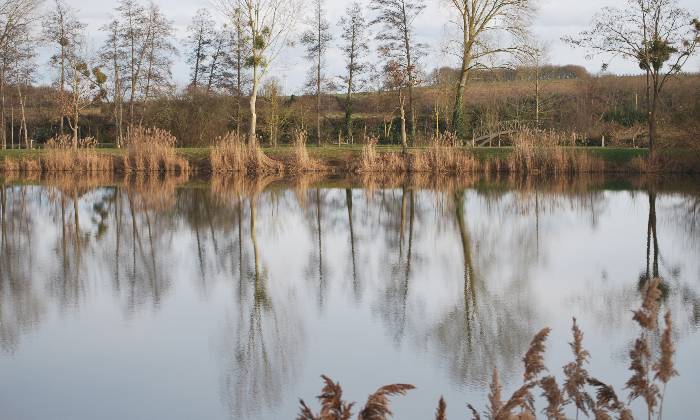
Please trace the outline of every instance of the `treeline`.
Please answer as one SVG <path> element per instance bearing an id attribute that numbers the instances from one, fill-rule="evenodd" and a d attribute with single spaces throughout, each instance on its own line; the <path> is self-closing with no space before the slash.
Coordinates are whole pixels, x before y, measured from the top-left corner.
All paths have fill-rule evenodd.
<path id="1" fill-rule="evenodd" d="M 106 39 L 94 54 L 86 49 L 86 26 L 80 19 L 80 13 L 63 0 L 55 0 L 43 7 L 41 0 L 0 0 L 0 140 L 3 147 L 32 147 L 60 134 L 69 134 L 75 148 L 85 136 L 121 147 L 130 129 L 143 126 L 163 128 L 176 136 L 180 146 L 213 144 L 217 138 L 233 131 L 247 141 L 276 145 L 288 142 L 302 129 L 317 143 L 361 143 L 369 134 L 385 143 L 419 145 L 444 132 L 454 133 L 463 143 L 475 142 L 490 134 L 527 128 L 565 130 L 583 142 L 623 141 L 637 147 L 645 134 L 650 140 L 659 121 L 669 137 L 682 138 L 698 129 L 698 76 L 679 73 L 699 41 L 700 24 L 681 9 L 670 9 L 667 2 L 651 0 L 661 22 L 676 22 L 674 36 L 656 40 L 653 49 L 646 38 L 638 41 L 641 49 L 622 54 L 638 62 L 646 77 L 593 76 L 580 66 L 555 66 L 546 64 L 546 48 L 529 35 L 527 18 L 534 12 L 530 1 L 488 0 L 452 2 L 448 11 L 459 35 L 450 44 L 451 53 L 459 58 L 459 67 L 428 68 L 425 58 L 429 47 L 416 33 L 414 23 L 430 7 L 436 7 L 435 0 L 373 0 L 350 3 L 337 25 L 328 21 L 324 0 L 216 0 L 216 8 L 199 10 L 192 18 L 185 41 L 177 42 L 173 24 L 158 6 L 137 0 L 119 0 L 112 12 L 113 20 L 100 28 Z M 286 96 L 269 66 L 292 42 L 302 46 L 309 68 L 305 94 Z M 36 79 L 43 66 L 37 65 L 37 43 L 51 48 L 50 73 L 54 81 L 51 86 L 36 86 Z M 171 72 L 174 58 L 186 60 L 190 68 L 189 81 L 185 89 L 176 89 Z M 331 49 L 336 49 L 345 61 L 344 74 L 330 78 L 325 65 Z M 575 46 L 596 47 L 586 32 L 568 42 Z M 213 13 L 225 16 L 225 24 L 219 24 Z M 663 13 L 676 12 L 674 19 Z"/>
<path id="2" fill-rule="evenodd" d="M 642 76 L 589 76 L 581 79 L 541 81 L 539 124 L 541 128 L 577 134 L 579 144 L 600 145 L 604 136 L 607 145 L 639 147 L 646 146 L 646 115 L 643 104 L 644 80 Z M 217 138 L 231 131 L 245 134 L 249 128 L 244 110 L 240 120 L 236 118 L 236 109 L 245 109 L 247 98 L 223 93 L 209 93 L 189 90 L 152 99 L 140 120 L 144 126 L 168 130 L 177 138 L 179 146 L 209 146 Z M 536 117 L 534 84 L 532 80 L 519 78 L 511 81 L 476 81 L 469 87 L 465 111 L 469 124 L 466 142 L 485 133 L 495 132 L 513 122 L 525 127 L 534 127 Z M 400 144 L 400 118 L 395 111 L 396 93 L 389 91 L 359 93 L 354 104 L 354 121 L 351 139 L 346 139 L 343 95 L 321 94 L 322 115 L 321 135 L 325 143 L 352 142 L 362 144 L 366 136 L 377 137 L 382 144 Z M 282 96 L 278 84 L 274 80 L 264 85 L 259 103 L 259 140 L 265 145 L 291 144 L 297 131 L 302 129 L 315 134 L 315 96 Z M 669 142 L 686 145 L 700 129 L 700 75 L 683 75 L 672 81 L 661 107 L 660 118 L 664 126 L 663 135 Z M 436 132 L 449 131 L 451 123 L 450 83 L 436 84 L 416 88 L 416 145 L 425 145 Z M 54 88 L 33 86 L 25 91 L 27 123 L 30 136 L 39 146 L 61 131 L 52 98 L 57 94 Z M 101 144 L 113 144 L 118 134 L 109 103 L 95 105 L 85 111 L 81 118 L 80 136 L 94 138 Z M 8 120 L 8 147 L 19 147 L 19 110 L 14 111 L 14 125 Z M 17 103 L 17 94 L 11 90 L 6 99 L 8 104 Z"/>

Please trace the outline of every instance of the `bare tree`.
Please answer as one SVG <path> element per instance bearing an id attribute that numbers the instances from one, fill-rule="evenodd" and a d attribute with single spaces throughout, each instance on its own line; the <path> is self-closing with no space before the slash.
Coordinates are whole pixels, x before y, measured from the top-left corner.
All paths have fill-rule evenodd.
<path id="1" fill-rule="evenodd" d="M 43 39 L 51 45 L 55 51 L 51 58 L 51 65 L 58 68 L 59 73 L 58 78 L 58 84 L 61 92 L 65 92 L 66 82 L 66 63 L 68 54 L 67 50 L 76 46 L 79 36 L 86 26 L 78 18 L 78 12 L 72 8 L 63 0 L 55 0 L 55 6 L 44 16 L 43 25 Z M 62 134 L 64 130 L 64 115 L 60 115 L 60 133 Z"/>
<path id="2" fill-rule="evenodd" d="M 450 51 L 455 51 L 460 61 L 460 69 L 456 88 L 453 115 L 453 128 L 456 134 L 463 138 L 466 134 L 466 122 L 464 116 L 464 96 L 470 73 L 475 68 L 484 67 L 487 59 L 492 59 L 497 54 L 514 52 L 525 34 L 527 22 L 532 5 L 532 0 L 448 0 L 456 14 L 454 22 L 459 31 L 459 39 L 456 48 L 449 48 Z M 505 46 L 493 45 L 492 39 L 498 34 L 510 35 L 512 45 Z"/>
<path id="3" fill-rule="evenodd" d="M 540 41 L 533 39 L 517 53 L 516 57 L 520 64 L 526 66 L 526 74 L 528 79 L 532 80 L 533 85 L 534 107 L 534 127 L 539 128 L 541 124 L 542 104 L 541 94 L 542 76 L 542 67 L 548 59 L 548 46 Z"/>
<path id="4" fill-rule="evenodd" d="M 116 19 L 100 29 L 107 33 L 107 38 L 105 43 L 101 50 L 101 62 L 104 67 L 111 69 L 112 80 L 108 89 L 108 97 L 112 103 L 112 108 L 116 131 L 116 147 L 120 148 L 124 138 L 124 107 L 125 87 L 123 79 L 123 75 L 126 70 L 125 61 L 126 63 L 127 53 L 121 35 L 121 29 L 120 22 Z"/>
<path id="5" fill-rule="evenodd" d="M 135 0 L 121 0 L 115 10 L 117 15 L 114 21 L 101 29 L 108 33 L 107 43 L 103 48 L 103 60 L 109 64 L 110 70 L 115 76 L 112 84 L 114 96 L 115 117 L 118 121 L 118 129 L 121 134 L 121 108 L 124 103 L 128 104 L 128 126 L 142 124 L 146 111 L 148 99 L 171 88 L 171 74 L 172 56 L 176 54 L 176 50 L 172 43 L 173 28 L 172 23 L 167 19 L 156 5 L 152 4 L 147 8 Z M 136 114 L 139 103 L 142 109 L 140 119 Z"/>
<path id="6" fill-rule="evenodd" d="M 305 46 L 307 59 L 314 63 L 314 67 L 311 71 L 309 80 L 309 84 L 315 88 L 316 104 L 317 145 L 321 147 L 321 101 L 322 87 L 325 77 L 323 73 L 324 61 L 325 56 L 328 46 L 332 39 L 328 23 L 324 6 L 324 0 L 312 0 L 313 13 L 313 17 L 310 22 L 310 29 L 304 32 L 301 39 L 301 43 Z"/>
<path id="7" fill-rule="evenodd" d="M 68 116 L 68 120 L 69 126 L 72 132 L 72 147 L 77 149 L 79 138 L 80 117 L 83 110 L 99 101 L 106 95 L 104 87 L 108 77 L 96 66 L 91 69 L 88 63 L 87 56 L 82 47 L 77 46 L 66 55 L 66 62 L 67 90 L 57 92 L 59 105 L 61 109 L 62 115 Z"/>
<path id="8" fill-rule="evenodd" d="M 591 29 L 581 32 L 578 36 L 565 38 L 569 43 L 588 49 L 591 54 L 603 54 L 607 56 L 635 60 L 646 75 L 646 95 L 649 148 L 649 158 L 653 160 L 655 156 L 654 144 L 656 139 L 658 100 L 669 77 L 676 75 L 681 71 L 688 58 L 693 55 L 700 40 L 700 21 L 692 17 L 688 11 L 679 7 L 676 0 L 626 0 L 627 8 L 603 8 L 594 18 Z"/>
<path id="9" fill-rule="evenodd" d="M 346 74 L 341 78 L 346 95 L 344 107 L 345 107 L 345 133 L 348 143 L 353 142 L 353 123 L 352 119 L 353 111 L 353 95 L 361 89 L 363 84 L 361 80 L 362 75 L 368 68 L 366 57 L 369 51 L 366 26 L 366 20 L 363 13 L 362 7 L 359 2 L 355 1 L 346 10 L 345 14 L 340 21 L 342 43 L 341 48 L 345 59 L 346 67 Z"/>
<path id="10" fill-rule="evenodd" d="M 209 70 L 206 61 L 210 53 L 210 48 L 214 45 L 215 31 L 215 23 L 211 15 L 208 10 L 203 8 L 198 10 L 187 29 L 188 35 L 186 41 L 187 53 L 187 62 L 191 67 L 190 86 L 196 89 L 199 81 L 205 77 Z"/>
<path id="11" fill-rule="evenodd" d="M 408 85 L 407 75 L 402 65 L 396 61 L 392 60 L 385 65 L 384 71 L 386 79 L 385 83 L 388 90 L 398 90 L 400 120 L 401 124 L 401 143 L 404 152 L 407 152 L 408 145 L 407 138 L 405 103 L 405 95 L 404 91 Z"/>
<path id="12" fill-rule="evenodd" d="M 42 0 L 0 0 L 0 126 L 2 127 L 0 137 L 3 150 L 7 147 L 5 91 L 9 69 L 13 66 L 13 61 L 17 56 L 10 53 L 16 47 L 16 43 L 29 31 L 30 25 L 36 17 L 36 12 Z"/>
<path id="13" fill-rule="evenodd" d="M 16 89 L 19 105 L 20 117 L 19 144 L 23 139 L 26 149 L 32 149 L 32 142 L 30 141 L 27 123 L 26 106 L 27 99 L 24 90 L 34 82 L 34 78 L 36 71 L 36 66 L 35 59 L 37 54 L 35 45 L 37 41 L 26 27 L 24 33 L 16 39 L 10 52 L 13 63 L 9 73 L 9 79 Z"/>
<path id="14" fill-rule="evenodd" d="M 218 0 L 219 5 L 226 15 L 234 22 L 238 13 L 244 23 L 244 38 L 248 44 L 246 51 L 246 65 L 251 68 L 250 120 L 248 136 L 248 141 L 252 144 L 256 143 L 257 118 L 256 107 L 258 91 L 262 80 L 266 74 L 271 62 L 275 59 L 286 45 L 291 30 L 295 25 L 299 10 L 296 0 Z"/>
<path id="15" fill-rule="evenodd" d="M 128 84 L 128 100 L 129 109 L 128 116 L 129 126 L 133 125 L 135 116 L 135 105 L 137 98 L 138 88 L 146 53 L 147 16 L 144 7 L 138 4 L 136 0 L 120 0 L 117 10 L 119 26 L 118 30 L 125 52 L 125 77 L 121 79 Z"/>
<path id="16" fill-rule="evenodd" d="M 226 46 L 228 53 L 224 54 L 220 72 L 221 76 L 219 82 L 219 87 L 231 92 L 236 98 L 236 106 L 235 121 L 237 134 L 240 135 L 242 123 L 242 99 L 243 93 L 248 81 L 246 75 L 246 57 L 247 59 L 250 44 L 245 31 L 246 26 L 242 15 L 240 7 L 235 7 L 230 13 L 230 27 L 225 26 L 223 32 L 228 35 L 228 41 Z"/>
<path id="17" fill-rule="evenodd" d="M 405 75 L 399 79 L 404 81 L 408 94 L 410 117 L 410 129 L 412 142 L 415 137 L 416 130 L 413 87 L 418 83 L 417 70 L 417 62 L 424 55 L 425 45 L 416 42 L 414 38 L 414 21 L 422 13 L 426 7 L 423 0 L 371 0 L 370 8 L 378 14 L 371 24 L 381 24 L 384 28 L 375 36 L 380 43 L 379 50 L 380 54 L 385 57 L 387 63 L 391 63 L 394 71 L 402 71 Z"/>
<path id="18" fill-rule="evenodd" d="M 206 89 L 207 94 L 211 93 L 212 89 L 224 85 L 223 81 L 224 73 L 223 73 L 226 60 L 226 55 L 230 54 L 230 50 L 229 46 L 230 40 L 226 26 L 222 31 L 217 30 L 215 31 L 210 52 L 207 76 Z"/>
<path id="19" fill-rule="evenodd" d="M 177 55 L 177 50 L 172 43 L 173 35 L 173 29 L 172 22 L 166 18 L 155 4 L 151 4 L 148 9 L 148 29 L 146 33 L 144 65 L 145 65 L 144 78 L 141 82 L 141 99 L 143 103 L 143 108 L 138 125 L 142 125 L 147 110 L 149 98 L 172 91 L 172 86 L 171 82 L 172 76 L 171 69 L 174 55 Z"/>

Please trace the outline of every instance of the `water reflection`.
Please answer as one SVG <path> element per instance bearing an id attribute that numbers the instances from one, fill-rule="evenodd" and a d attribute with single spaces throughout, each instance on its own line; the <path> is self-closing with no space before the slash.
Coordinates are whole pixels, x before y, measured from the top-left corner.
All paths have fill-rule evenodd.
<path id="1" fill-rule="evenodd" d="M 460 401 L 480 402 L 493 365 L 498 367 L 507 385 L 520 375 L 520 359 L 534 331 L 545 325 L 558 326 L 577 314 L 598 349 L 608 346 L 624 356 L 627 337 L 634 335 L 627 311 L 636 305 L 645 282 L 658 275 L 664 279 L 665 304 L 675 313 L 678 339 L 697 343 L 700 318 L 698 242 L 698 191 L 635 179 L 563 179 L 559 180 L 462 178 L 441 180 L 419 177 L 366 178 L 359 185 L 345 180 L 303 176 L 292 181 L 275 178 L 217 178 L 208 183 L 178 179 L 45 180 L 40 184 L 3 182 L 0 189 L 0 366 L 11 366 L 11 355 L 36 354 L 35 341 L 50 343 L 57 317 L 79 329 L 81 320 L 113 311 L 112 339 L 138 347 L 146 359 L 162 358 L 176 370 L 210 372 L 199 382 L 182 385 L 218 395 L 221 405 L 211 404 L 208 418 L 289 418 L 299 395 L 314 395 L 320 372 L 353 378 L 362 393 L 377 387 L 373 377 L 355 378 L 369 362 L 356 347 L 365 347 L 388 374 L 405 375 L 387 380 L 415 381 L 427 391 L 406 403 L 410 410 L 432 412 L 434 391 L 456 394 Z M 168 325 L 181 310 L 201 322 L 195 330 L 184 327 L 177 333 L 212 345 L 197 353 L 199 368 L 162 351 L 158 335 L 148 340 L 135 339 L 126 332 L 152 322 Z M 173 419 L 179 417 L 176 400 L 156 400 Z M 608 368 L 624 376 L 624 359 L 618 357 Z M 0 379 L 0 393 L 8 391 L 12 371 Z M 700 372 L 696 366 L 680 366 L 686 378 Z M 555 361 L 564 357 L 565 345 L 553 349 Z M 15 401 L 13 414 L 28 409 Z M 413 363 L 393 365 L 406 356 Z M 76 384 L 89 391 L 89 382 Z"/>

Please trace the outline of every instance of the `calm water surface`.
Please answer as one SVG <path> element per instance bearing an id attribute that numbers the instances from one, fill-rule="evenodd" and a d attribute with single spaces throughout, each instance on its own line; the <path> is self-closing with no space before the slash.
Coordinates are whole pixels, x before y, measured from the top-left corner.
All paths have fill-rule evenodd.
<path id="1" fill-rule="evenodd" d="M 588 371 L 615 386 L 620 394 L 628 376 L 627 354 L 638 332 L 629 312 L 640 304 L 640 286 L 647 276 L 660 275 L 664 280 L 664 304 L 674 315 L 679 376 L 669 386 L 664 407 L 667 418 L 691 418 L 700 410 L 696 389 L 700 372 L 700 184 L 695 180 L 652 182 L 636 180 L 596 180 L 569 182 L 444 181 L 437 190 L 407 182 L 365 184 L 303 179 L 289 182 L 220 180 L 210 182 L 92 182 L 0 183 L 0 419 L 293 419 L 301 396 L 315 405 L 323 372 L 343 384 L 347 399 L 362 401 L 378 386 L 396 382 L 413 383 L 419 388 L 393 401 L 396 419 L 432 419 L 439 395 L 445 395 L 451 418 L 466 418 L 466 402 L 484 408 L 492 367 L 497 366 L 509 393 L 522 382 L 522 357 L 533 334 L 546 325 L 552 328 L 546 359 L 551 372 L 561 376 L 561 367 L 569 361 L 570 319 L 577 316 L 592 358 Z"/>

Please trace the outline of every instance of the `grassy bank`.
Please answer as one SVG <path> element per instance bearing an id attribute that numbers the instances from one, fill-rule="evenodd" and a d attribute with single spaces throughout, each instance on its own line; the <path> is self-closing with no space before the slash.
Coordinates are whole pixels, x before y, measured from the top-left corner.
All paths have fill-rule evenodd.
<path id="1" fill-rule="evenodd" d="M 700 172 L 700 155 L 696 152 L 679 150 L 660 152 L 660 162 L 653 168 L 640 168 L 640 163 L 644 162 L 647 155 L 646 149 L 585 147 L 558 147 L 556 151 L 576 157 L 585 157 L 600 163 L 590 171 L 597 172 L 637 172 L 647 170 L 657 172 Z M 346 145 L 340 146 L 328 145 L 323 147 L 306 146 L 308 157 L 321 164 L 325 171 L 336 173 L 360 172 L 364 145 Z M 457 147 L 441 149 L 443 158 L 457 154 L 472 160 L 480 167 L 492 167 L 497 171 L 507 167 L 507 163 L 514 160 L 519 151 L 513 147 Z M 192 171 L 199 173 L 212 173 L 212 147 L 200 148 L 175 148 L 173 156 L 181 158 L 188 163 Z M 19 162 L 39 162 L 50 157 L 55 150 L 45 149 L 25 150 L 0 150 L 0 169 L 5 168 L 17 167 Z M 286 167 L 294 166 L 300 149 L 292 146 L 283 146 L 274 148 L 265 147 L 259 148 L 266 156 Z M 410 165 L 399 165 L 393 168 L 386 167 L 384 160 L 395 160 L 403 154 L 400 146 L 376 145 L 374 149 L 378 158 L 378 171 L 403 171 Z M 92 154 L 117 161 L 124 161 L 128 156 L 128 149 L 105 148 L 91 149 Z M 430 147 L 408 148 L 408 159 L 427 156 L 432 152 Z M 523 170 L 510 168 L 510 172 L 519 172 Z M 33 164 L 24 167 L 36 168 Z"/>

